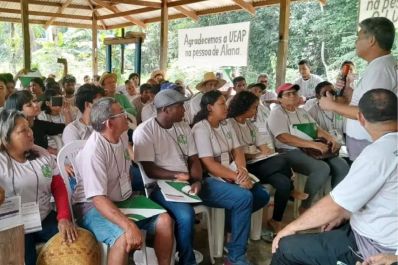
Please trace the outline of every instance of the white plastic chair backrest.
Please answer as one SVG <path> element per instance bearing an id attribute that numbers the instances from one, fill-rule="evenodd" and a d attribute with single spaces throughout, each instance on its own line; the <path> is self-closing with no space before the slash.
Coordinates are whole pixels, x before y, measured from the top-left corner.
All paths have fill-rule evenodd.
<path id="1" fill-rule="evenodd" d="M 75 165 L 75 158 L 78 153 L 84 146 L 86 142 L 86 140 L 77 140 L 72 142 L 71 142 L 62 147 L 60 151 L 58 153 L 57 160 L 57 164 L 60 171 L 60 173 L 64 181 L 68 194 L 68 196 L 70 207 L 72 207 L 71 198 L 72 200 L 72 193 L 73 193 L 70 186 L 69 178 L 68 174 L 65 169 L 65 164 L 69 161 L 72 165 L 74 169 L 75 175 L 78 174 L 77 169 Z M 73 216 L 73 212 L 71 208 L 71 213 Z"/>
<path id="2" fill-rule="evenodd" d="M 145 190 L 146 195 L 148 198 L 153 189 L 154 185 L 156 181 L 156 179 L 153 179 L 149 178 L 147 174 L 146 174 L 144 169 L 141 163 L 137 162 L 137 164 L 139 168 L 142 178 Z"/>

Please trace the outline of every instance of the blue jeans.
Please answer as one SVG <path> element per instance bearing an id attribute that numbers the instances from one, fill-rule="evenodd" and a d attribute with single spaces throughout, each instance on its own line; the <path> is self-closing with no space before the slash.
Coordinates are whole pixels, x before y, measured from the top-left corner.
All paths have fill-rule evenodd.
<path id="1" fill-rule="evenodd" d="M 260 185 L 256 184 L 251 190 L 244 189 L 235 184 L 224 182 L 210 177 L 206 177 L 203 182 L 202 189 L 199 195 L 203 201 L 203 204 L 210 207 L 221 208 L 226 208 L 226 220 L 230 225 L 232 234 L 230 242 L 227 244 L 228 252 L 228 259 L 234 263 L 245 258 L 245 256 L 251 221 L 251 214 L 256 211 L 264 207 L 269 202 L 269 195 L 265 189 Z"/>
<path id="2" fill-rule="evenodd" d="M 36 244 L 39 243 L 48 241 L 52 237 L 58 232 L 58 223 L 56 217 L 56 213 L 52 210 L 48 215 L 42 222 L 42 229 L 41 231 L 25 234 L 25 265 L 35 265 L 37 257 L 36 248 Z"/>
<path id="3" fill-rule="evenodd" d="M 194 225 L 195 221 L 195 214 L 192 205 L 188 203 L 174 202 L 166 201 L 159 188 L 156 188 L 152 193 L 150 198 L 165 208 L 175 221 L 175 235 L 177 246 L 177 250 L 179 253 L 179 263 L 186 265 L 196 264 L 196 262 L 193 250 Z"/>
<path id="4" fill-rule="evenodd" d="M 357 252 L 358 248 L 355 239 L 355 237 L 349 223 L 347 223 L 336 229 L 322 233 L 300 234 L 283 237 L 279 242 L 279 246 L 277 250 L 273 255 L 271 265 L 299 265 L 304 264 L 313 265 L 317 264 L 334 265 L 339 261 L 343 262 L 346 264 L 355 264 L 357 260 L 363 262 L 355 255 L 353 251 Z"/>

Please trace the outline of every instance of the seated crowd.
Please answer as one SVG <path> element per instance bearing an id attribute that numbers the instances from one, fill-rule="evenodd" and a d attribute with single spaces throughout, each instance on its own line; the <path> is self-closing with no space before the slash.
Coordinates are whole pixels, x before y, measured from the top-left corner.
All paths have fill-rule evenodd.
<path id="1" fill-rule="evenodd" d="M 293 83 L 284 83 L 271 92 L 267 74 L 260 74 L 255 83 L 247 85 L 245 77 L 239 76 L 233 79 L 233 93 L 220 91 L 227 82 L 209 71 L 196 86 L 198 93 L 194 94 L 180 81 L 173 83 L 165 80 L 165 73 L 159 70 L 153 72 L 149 81 L 141 84 L 140 76 L 133 72 L 123 86 L 119 87 L 116 74 L 106 72 L 92 84 L 86 75 L 84 84 L 75 91 L 76 79 L 68 74 L 58 83 L 51 79 L 32 78 L 29 89 L 15 90 L 15 82 L 6 76 L 0 76 L 0 188 L 5 190 L 6 197 L 20 195 L 24 204 L 32 204 L 40 215 L 41 227 L 25 233 L 25 261 L 27 265 L 36 264 L 35 244 L 48 240 L 59 231 L 69 243 L 78 237 L 73 216 L 78 225 L 92 232 L 98 240 L 109 245 L 108 264 L 127 264 L 129 252 L 142 248 L 143 239 L 140 229 L 145 230 L 152 243 L 159 264 L 171 264 L 174 239 L 180 264 L 197 264 L 193 247 L 194 237 L 195 212 L 192 204 L 167 200 L 156 184 L 148 197 L 168 211 L 137 222 L 126 217 L 116 204 L 131 198 L 136 191 L 143 193 L 145 189 L 139 167 L 152 179 L 189 182 L 191 193 L 199 196 L 205 206 L 225 209 L 227 239 L 225 264 L 251 265 L 246 255 L 250 231 L 251 215 L 268 204 L 271 196 L 267 184 L 275 190 L 273 212 L 266 226 L 276 234 L 272 247 L 274 254 L 272 264 L 353 264 L 358 261 L 364 264 L 392 264 L 396 259 L 398 243 L 398 210 L 396 205 L 397 185 L 397 106 L 396 85 L 363 88 L 360 96 L 351 91 L 346 78 L 342 88 L 345 98 L 359 98 L 355 105 L 357 118 L 323 105 L 345 104 L 332 97 L 342 92 L 331 83 L 311 73 L 308 61 L 303 59 L 298 65 L 301 77 Z M 371 137 L 372 142 L 355 160 L 339 157 L 340 148 L 345 145 L 345 119 L 356 119 Z M 64 183 L 56 162 L 56 156 L 62 147 L 77 140 L 87 140 L 77 156 L 75 166 L 64 164 L 71 183 Z M 301 200 L 300 217 L 284 227 L 282 222 L 290 198 Z M 296 173 L 307 176 L 304 191 L 299 191 L 293 186 Z M 298 231 L 323 227 L 326 233 L 294 235 Z M 65 184 L 72 187 L 72 213 Z M 328 185 L 333 190 L 316 204 L 315 200 L 324 193 Z M 56 213 L 50 203 L 51 195 L 55 199 Z M 383 258 L 386 263 L 371 263 Z M 341 79 L 335 86 L 341 88 Z M 347 65 L 354 66 L 348 61 L 341 66 Z M 360 26 L 367 30 L 367 23 Z"/>

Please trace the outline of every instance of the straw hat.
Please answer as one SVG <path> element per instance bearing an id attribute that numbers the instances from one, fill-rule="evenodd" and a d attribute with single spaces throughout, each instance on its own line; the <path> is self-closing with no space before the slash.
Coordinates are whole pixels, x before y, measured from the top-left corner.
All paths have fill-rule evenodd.
<path id="1" fill-rule="evenodd" d="M 154 70 L 151 74 L 151 78 L 153 79 L 158 75 L 162 75 L 163 79 L 165 78 L 165 74 L 162 70 L 158 69 L 159 70 Z"/>
<path id="2" fill-rule="evenodd" d="M 90 232 L 86 230 L 81 228 L 77 228 L 78 232 L 78 238 L 75 242 L 68 244 L 64 242 L 62 237 L 60 233 L 58 233 L 49 240 L 44 246 L 41 250 L 37 260 L 36 265 L 96 265 L 101 264 L 101 259 L 100 248 L 98 243 L 95 238 Z"/>
<path id="3" fill-rule="evenodd" d="M 216 75 L 212 72 L 206 72 L 204 75 L 203 80 L 199 83 L 196 85 L 196 89 L 201 90 L 205 85 L 208 81 L 216 81 L 218 82 L 216 87 L 217 89 L 223 86 L 226 82 L 224 79 L 217 79 Z"/>
<path id="4" fill-rule="evenodd" d="M 99 83 L 102 87 L 103 85 L 103 81 L 104 83 L 105 79 L 112 77 L 113 78 L 117 81 L 117 75 L 114 73 L 104 72 L 101 77 Z"/>

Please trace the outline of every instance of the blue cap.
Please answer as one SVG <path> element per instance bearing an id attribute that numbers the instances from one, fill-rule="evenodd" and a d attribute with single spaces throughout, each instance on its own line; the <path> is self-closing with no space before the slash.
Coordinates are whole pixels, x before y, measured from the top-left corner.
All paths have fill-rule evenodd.
<path id="1" fill-rule="evenodd" d="M 160 91 L 168 89 L 170 89 L 177 90 L 175 89 L 179 86 L 171 82 L 165 82 L 163 83 L 162 83 L 160 87 Z"/>

